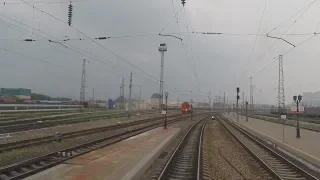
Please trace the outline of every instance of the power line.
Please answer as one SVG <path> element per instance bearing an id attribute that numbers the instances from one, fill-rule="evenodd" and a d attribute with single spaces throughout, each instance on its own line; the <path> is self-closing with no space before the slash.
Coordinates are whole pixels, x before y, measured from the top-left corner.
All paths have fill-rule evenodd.
<path id="1" fill-rule="evenodd" d="M 295 47 L 290 48 L 289 50 L 282 54 L 282 56 L 285 56 L 286 55 L 294 49 L 308 41 L 317 36 L 319 34 L 315 34 L 317 35 L 314 35 L 310 37 L 309 37 L 295 46 Z M 274 57 L 272 62 L 256 73 L 252 76 L 252 77 L 256 76 L 265 70 L 273 64 L 278 61 L 277 57 Z"/>
<path id="2" fill-rule="evenodd" d="M 196 71 L 192 57 L 190 61 L 190 59 L 186 49 L 182 41 L 181 37 L 181 33 L 179 25 L 179 20 L 178 20 L 179 18 L 175 10 L 175 8 L 173 0 L 172 0 L 172 4 L 175 15 L 176 21 L 177 26 L 179 34 L 181 41 L 180 41 L 183 48 L 190 63 L 190 65 L 194 75 L 199 88 L 200 88 L 198 81 L 198 79 Z M 187 32 L 189 32 L 188 30 L 188 26 L 186 23 L 187 28 Z M 190 40 L 190 35 L 189 38 L 189 43 L 191 43 Z M 183 8 L 184 10 L 184 7 Z"/>
<path id="3" fill-rule="evenodd" d="M 42 62 L 46 64 L 55 66 L 61 68 L 66 69 L 70 69 L 63 66 L 52 63 L 48 61 L 47 61 L 37 58 L 30 56 L 25 55 L 21 53 L 17 52 L 4 48 L 0 48 L 0 50 L 8 52 L 12 54 L 18 55 L 26 58 Z M 29 33 L 33 35 L 31 36 L 35 36 L 35 35 L 31 33 L 31 32 L 19 27 L 20 26 L 17 26 L 11 23 L 5 21 L 1 19 L 0 18 L 0 22 L 5 23 L 3 24 L 8 24 L 9 27 L 14 28 L 15 26 L 15 29 L 23 33 Z M 47 43 L 47 45 L 56 49 L 59 50 L 58 48 Z M 89 76 L 96 77 L 96 76 L 89 74 L 88 74 Z M 23 30 L 25 31 L 22 31 Z"/>
<path id="4" fill-rule="evenodd" d="M 189 22 L 189 23 L 191 27 L 193 33 L 194 31 L 194 29 L 192 25 L 191 21 L 188 16 L 188 13 L 185 12 L 186 17 L 188 22 Z"/>
<path id="5" fill-rule="evenodd" d="M 174 20 L 175 20 L 176 16 L 178 16 L 178 14 L 182 11 L 183 7 L 176 13 L 174 10 L 174 15 L 173 19 L 170 20 L 162 29 L 159 33 L 160 34 L 164 31 L 167 26 Z"/>
<path id="6" fill-rule="evenodd" d="M 306 8 L 303 8 L 304 10 L 292 24 L 280 35 L 280 37 L 281 39 L 283 35 L 297 22 L 304 14 L 317 0 L 315 0 L 309 4 L 308 5 Z M 260 61 L 272 47 L 276 44 L 277 40 L 276 39 L 273 43 L 262 56 L 259 57 L 258 61 Z M 288 18 L 291 19 L 291 18 L 292 17 Z M 300 12 L 299 10 L 298 12 Z"/>
<path id="7" fill-rule="evenodd" d="M 0 50 L 8 52 L 12 54 L 18 55 L 23 57 L 31 59 L 42 62 L 48 64 L 61 68 L 65 69 L 65 67 L 52 63 L 51 62 L 40 59 L 33 57 L 22 54 L 21 53 L 6 49 L 7 48 L 0 48 Z"/>
<path id="8" fill-rule="evenodd" d="M 81 31 L 73 26 L 74 25 L 70 25 L 70 27 L 71 27 L 81 34 L 88 38 L 93 42 L 97 44 L 99 46 L 107 51 L 112 54 L 129 64 L 133 67 L 139 70 L 150 77 L 156 80 L 156 82 L 159 81 L 158 79 L 151 75 L 145 72 L 145 71 L 134 65 L 119 55 L 102 45 L 95 40 L 90 37 L 86 34 Z M 21 1 L 30 6 L 47 15 L 65 24 L 68 24 L 68 22 L 66 22 L 63 20 L 49 13 L 38 8 L 23 0 L 21 0 Z"/>
<path id="9" fill-rule="evenodd" d="M 316 0 L 312 2 L 300 9 L 294 14 L 287 19 L 281 23 L 276 27 L 272 29 L 272 30 L 267 33 L 268 34 L 269 34 L 281 26 L 292 18 L 294 17 L 303 10 L 307 8 L 308 9 Z"/>
<path id="10" fill-rule="evenodd" d="M 66 4 L 70 2 L 68 1 L 34 1 L 30 3 L 37 4 Z M 7 2 L 5 0 L 3 4 L 6 5 L 11 4 L 9 5 L 24 4 L 26 3 L 16 2 Z M 72 0 L 72 3 L 76 2 L 76 3 L 80 2 L 84 2 L 88 0 Z"/>
<path id="11" fill-rule="evenodd" d="M 179 18 L 177 14 L 175 17 L 176 18 L 176 22 L 179 34 L 181 41 L 182 41 L 180 30 L 179 24 L 178 21 Z M 176 13 L 176 12 L 173 0 L 172 0 L 172 4 L 175 15 Z M 160 32 L 160 34 L 161 34 L 161 33 Z"/>
<path id="12" fill-rule="evenodd" d="M 199 82 L 198 80 L 198 76 L 195 65 L 194 60 L 194 53 L 192 48 L 192 44 L 190 34 L 189 35 L 189 45 L 192 57 L 191 60 L 192 60 L 193 68 L 194 73 L 199 90 L 200 88 Z M 187 18 L 186 11 L 184 7 L 185 18 L 186 16 L 186 22 L 187 32 L 189 32 L 189 30 Z"/>
<path id="13" fill-rule="evenodd" d="M 105 60 L 108 62 L 102 61 L 101 62 L 100 57 L 92 53 L 77 47 L 73 45 L 66 43 L 68 42 L 63 42 L 64 44 L 61 43 L 59 39 L 49 34 L 38 29 L 32 27 L 20 21 L 14 19 L 3 14 L 0 14 L 1 15 L 9 19 L 21 24 L 25 26 L 33 29 L 40 33 L 50 37 L 57 40 L 57 42 L 46 38 L 41 35 L 38 35 L 42 38 L 50 42 L 58 43 L 62 45 L 75 53 L 83 55 L 89 58 L 97 61 L 104 64 L 112 67 L 117 68 L 125 72 L 131 72 L 131 71 L 118 65 L 117 65 L 111 61 Z M 65 44 L 66 44 L 74 48 L 76 48 L 75 49 L 73 49 L 64 45 Z M 95 58 L 92 57 L 84 53 L 89 53 L 87 54 L 89 54 L 95 57 Z M 48 44 L 49 46 L 53 47 L 55 46 L 52 46 Z M 152 81 L 151 79 L 147 78 L 147 79 Z M 15 25 L 15 26 L 20 28 L 20 27 Z M 31 41 L 30 39 L 27 41 Z M 134 73 L 138 75 L 140 74 Z M 28 31 L 29 33 L 31 32 L 29 31 Z M 82 52 L 79 52 L 81 51 L 84 51 Z M 79 51 L 76 50 L 81 50 Z M 12 23 L 11 25 L 13 25 Z M 23 29 L 22 27 L 21 29 Z M 27 31 L 26 29 L 25 31 Z M 32 32 L 31 34 L 33 34 Z"/>
<path id="14" fill-rule="evenodd" d="M 130 70 L 128 70 L 119 66 L 115 64 L 110 61 L 109 61 L 110 63 L 109 64 L 103 61 L 99 60 L 99 58 L 95 58 L 88 56 L 88 55 L 73 49 L 64 45 L 59 42 L 56 43 L 58 43 L 78 54 L 84 55 L 85 56 L 89 58 L 97 61 L 107 65 L 110 66 L 121 69 L 121 70 L 125 69 L 125 71 L 130 72 Z M 32 28 L 32 27 L 22 22 L 16 20 L 5 15 L 1 14 L 0 15 L 1 15 L 7 18 L 24 25 L 30 28 Z M 87 53 L 97 57 L 96 55 L 92 54 L 92 53 L 67 43 L 64 43 L 71 46 L 81 51 L 83 51 Z M 50 37 L 54 39 L 58 39 L 57 38 L 51 35 L 37 29 L 34 29 L 37 31 Z M 18 28 L 26 31 L 34 36 L 35 35 L 31 32 L 22 28 L 11 23 L 9 23 L 10 25 L 14 26 Z M 43 35 L 38 35 L 42 38 L 49 42 L 56 42 L 41 36 Z M 25 39 L 22 41 L 36 41 L 38 40 L 29 39 Z M 48 44 L 50 46 L 55 48 L 57 47 L 52 46 Z M 6 21 L 2 20 L 3 21 L 7 23 Z"/>
<path id="15" fill-rule="evenodd" d="M 212 35 L 217 35 L 236 36 L 256 36 L 267 37 L 267 35 L 265 34 L 237 33 L 217 32 L 179 32 L 182 34 L 193 34 Z M 157 33 L 152 33 L 148 34 L 139 34 L 133 35 L 113 36 L 105 36 L 95 37 L 91 37 L 92 39 L 101 40 L 116 39 L 129 38 L 142 37 L 155 36 L 159 36 L 159 34 Z M 307 36 L 317 34 L 319 33 L 295 33 L 279 34 L 275 34 L 273 35 L 292 36 Z M 57 40 L 63 42 L 72 41 L 86 41 L 91 39 L 83 38 L 75 38 L 67 37 L 63 39 L 62 39 Z M 167 36 L 177 34 L 179 34 L 180 33 L 170 32 L 165 34 L 160 34 L 160 36 Z M 9 39 L 11 38 L 3 39 L 5 38 L 1 39 L 0 40 L 19 40 L 24 41 L 24 39 Z M 42 40 L 37 39 L 34 39 L 34 41 L 40 41 Z M 191 25 L 189 21 L 187 22 Z M 31 33 L 33 32 L 28 31 Z M 23 30 L 27 31 L 24 29 L 23 29 Z M 46 41 L 48 41 L 47 38 Z M 0 21 L 1 23 L 1 18 Z"/>
<path id="16" fill-rule="evenodd" d="M 281 34 L 279 38 L 282 38 L 283 34 L 284 34 L 299 20 L 304 14 L 317 0 L 315 0 L 309 4 L 308 5 L 306 8 L 303 8 L 304 10 L 292 24 Z M 266 52 L 260 56 L 258 60 L 259 61 L 263 58 L 272 47 L 276 44 L 277 40 L 275 40 L 271 46 L 266 50 L 268 51 L 264 51 Z M 277 61 L 273 61 L 270 65 L 274 63 L 275 62 Z M 256 73 L 257 74 L 258 74 L 262 71 L 258 71 L 260 72 Z M 263 68 L 263 70 L 262 70 L 263 72 L 265 68 Z M 294 46 L 293 48 L 295 48 Z M 268 66 L 269 68 L 269 65 Z"/>
<path id="17" fill-rule="evenodd" d="M 261 25 L 263 20 L 267 4 L 267 0 L 265 2 L 265 4 L 262 15 L 261 19 L 259 24 L 257 34 L 256 32 L 257 35 L 255 39 L 251 54 L 249 59 L 248 64 L 249 64 L 252 58 L 252 55 L 255 49 L 256 44 L 259 32 L 260 32 Z"/>
<path id="18" fill-rule="evenodd" d="M 254 44 L 251 52 L 250 55 L 248 62 L 248 64 L 247 64 L 248 66 L 251 61 L 255 48 L 258 37 L 258 35 L 260 31 L 261 26 L 264 16 L 267 4 L 267 0 L 265 2 L 265 3 L 261 19 L 259 24 L 257 33 L 256 34 Z M 245 73 L 247 72 L 249 67 L 247 66 L 246 70 L 245 71 L 242 75 L 243 77 L 244 73 Z"/>

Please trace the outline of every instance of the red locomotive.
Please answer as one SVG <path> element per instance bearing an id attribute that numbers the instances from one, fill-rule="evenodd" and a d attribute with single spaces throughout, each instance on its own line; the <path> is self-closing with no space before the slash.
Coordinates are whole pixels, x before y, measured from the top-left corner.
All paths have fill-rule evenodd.
<path id="1" fill-rule="evenodd" d="M 182 107 L 181 112 L 185 114 L 193 112 L 192 111 L 192 104 L 191 106 L 188 102 L 184 102 L 183 104 L 182 102 Z"/>

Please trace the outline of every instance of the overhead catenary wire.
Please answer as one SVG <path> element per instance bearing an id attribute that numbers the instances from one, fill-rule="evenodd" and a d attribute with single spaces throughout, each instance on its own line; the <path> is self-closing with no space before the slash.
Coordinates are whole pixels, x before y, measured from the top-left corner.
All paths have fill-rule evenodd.
<path id="1" fill-rule="evenodd" d="M 316 0 L 312 1 L 312 2 L 308 4 L 308 6 L 302 9 L 303 11 L 304 10 L 292 24 L 291 22 L 291 25 L 282 33 L 281 34 L 279 38 L 282 38 L 283 35 L 298 21 L 304 14 L 317 0 Z M 265 51 L 266 52 L 262 54 L 257 61 L 259 62 L 267 53 L 270 49 L 272 49 L 275 44 L 276 44 L 277 40 L 275 40 L 270 47 L 267 47 L 269 48 Z M 295 13 L 296 16 L 298 13 Z M 290 18 L 288 20 L 292 18 L 290 16 Z M 298 11 L 299 12 L 300 12 L 300 10 Z M 277 27 L 278 28 L 280 25 Z M 271 30 L 270 32 L 272 32 Z M 268 34 L 270 34 L 269 32 Z"/>
<path id="2" fill-rule="evenodd" d="M 64 48 L 70 50 L 75 53 L 78 54 L 80 54 L 84 56 L 97 61 L 108 66 L 110 66 L 121 70 L 125 72 L 131 72 L 131 71 L 127 69 L 122 67 L 115 64 L 111 61 L 105 60 L 107 61 L 102 61 L 100 60 L 101 58 L 86 50 L 84 50 L 73 45 L 66 43 L 68 46 L 63 46 L 68 48 Z M 0 16 L 2 16 L 14 21 L 27 27 L 32 28 L 32 27 L 20 21 L 14 19 L 3 14 L 0 14 Z M 36 32 L 38 32 L 54 39 L 58 39 L 56 40 L 59 41 L 59 39 L 49 34 L 35 28 Z M 42 38 L 48 41 L 49 42 L 55 42 L 41 35 L 38 35 Z M 27 30 L 24 30 L 30 33 L 31 35 L 35 35 L 34 33 Z M 30 39 L 25 39 L 25 41 L 33 41 Z M 48 44 L 50 46 L 55 48 L 57 48 L 53 46 Z M 87 54 L 89 54 L 95 57 L 92 57 Z M 134 73 L 134 74 L 139 75 L 141 74 Z M 71 47 L 75 48 L 75 49 L 69 48 Z M 14 25 L 14 26 L 19 27 L 19 26 Z M 149 78 L 146 79 L 150 80 Z M 24 29 L 22 28 L 21 28 L 19 29 Z M 75 50 L 76 48 L 78 50 Z M 86 53 L 83 53 L 84 51 Z M 12 23 L 11 25 L 13 25 Z M 82 50 L 83 52 L 81 52 Z"/>
<path id="3" fill-rule="evenodd" d="M 307 5 L 300 9 L 295 13 L 287 19 L 279 24 L 279 25 L 274 28 L 267 33 L 268 34 L 269 34 L 280 27 L 281 26 L 294 17 L 302 11 L 309 8 L 309 7 L 317 0 L 313 1 L 307 4 Z"/>
<path id="4" fill-rule="evenodd" d="M 212 35 L 232 36 L 254 36 L 267 37 L 267 35 L 265 34 L 257 34 L 259 35 L 252 33 L 238 33 L 218 32 L 179 32 L 182 34 L 193 34 Z M 97 40 L 121 39 L 124 38 L 147 37 L 152 36 L 159 36 L 159 34 L 157 33 L 151 33 L 147 34 L 138 34 L 132 35 L 114 36 L 110 36 L 90 37 Z M 310 33 L 294 33 L 278 34 L 274 34 L 272 35 L 292 36 L 308 36 L 320 33 L 318 32 L 314 33 L 314 32 Z M 57 40 L 56 42 L 61 41 L 61 42 L 74 41 L 86 41 L 91 39 L 85 38 L 81 38 L 69 37 L 65 37 L 67 38 Z M 178 34 L 180 33 L 173 32 L 169 32 L 165 34 L 161 34 L 161 36 L 166 36 Z M 13 39 L 8 38 L 4 39 L 0 39 L 1 40 L 19 40 L 19 39 Z M 34 39 L 34 41 L 42 41 L 39 39 Z M 181 38 L 177 37 L 175 37 L 179 39 Z M 21 39 L 20 40 L 24 40 L 25 39 Z"/>
<path id="5" fill-rule="evenodd" d="M 255 37 L 255 41 L 254 42 L 253 47 L 248 60 L 247 67 L 244 73 L 242 73 L 242 76 L 247 72 L 249 67 L 248 66 L 250 63 L 252 59 L 253 55 L 256 45 L 256 44 L 258 37 L 260 31 L 261 25 L 263 21 L 264 16 L 267 5 L 267 0 L 265 2 L 265 3 L 264 7 L 260 21 L 257 32 Z"/>
<path id="6" fill-rule="evenodd" d="M 74 52 L 85 56 L 92 59 L 109 66 L 120 69 L 121 70 L 127 72 L 131 72 L 131 70 L 129 70 L 126 68 L 120 67 L 122 66 L 117 65 L 111 61 L 106 60 L 104 61 L 99 60 L 101 59 L 101 58 L 86 50 L 84 50 L 73 45 L 69 44 L 65 42 L 65 44 L 66 44 L 79 50 L 85 52 L 85 53 L 80 52 L 64 45 L 59 42 L 53 41 L 49 39 L 42 36 L 39 36 L 49 41 L 50 42 L 58 43 L 66 47 Z M 5 17 L 15 21 L 26 26 L 46 35 L 47 36 L 48 36 L 59 41 L 59 39 L 51 35 L 40 30 L 34 28 L 20 21 L 18 21 L 14 19 L 9 17 L 2 14 L 0 14 L 1 15 Z M 89 54 L 95 56 L 96 58 L 86 55 Z M 141 76 L 140 74 L 133 72 L 135 74 Z M 145 78 L 152 81 L 154 81 L 153 80 L 149 78 Z M 85 54 L 86 53 L 88 54 Z M 108 62 L 105 62 L 106 61 Z"/>
<path id="7" fill-rule="evenodd" d="M 6 48 L 3 48 L 0 50 L 8 52 L 12 54 L 18 55 L 23 57 L 26 58 L 38 61 L 49 65 L 53 65 L 53 66 L 65 69 L 70 69 L 63 66 L 55 64 L 45 60 L 30 56 L 25 55 L 19 52 L 14 51 Z M 15 29 L 23 33 L 27 33 L 33 36 L 37 36 L 36 35 L 32 33 L 32 32 L 19 27 L 19 26 L 13 24 L 3 20 L 0 17 L 0 22 L 5 24 L 9 26 L 8 27 Z M 47 43 L 47 45 L 60 51 L 61 51 L 60 49 Z M 25 39 L 21 41 L 27 41 L 30 42 L 34 41 L 36 40 L 30 39 Z M 95 77 L 97 77 L 91 74 L 88 74 L 90 76 Z M 90 59 L 92 59 L 91 56 Z M 116 66 L 115 68 L 117 68 Z"/>
<path id="8" fill-rule="evenodd" d="M 186 49 L 183 42 L 182 43 L 181 33 L 179 25 L 179 21 L 178 12 L 176 12 L 173 0 L 170 2 L 172 2 L 173 10 L 175 15 L 174 18 L 175 16 L 178 32 L 181 40 L 180 42 L 189 62 L 195 78 L 198 85 L 198 88 L 200 88 L 198 81 L 198 78 L 196 72 L 194 68 L 194 65 L 191 64 L 193 64 L 192 61 L 191 61 Z M 164 29 L 158 34 L 160 35 Z M 182 9 L 181 8 L 180 13 L 183 8 L 184 10 L 184 8 L 183 6 Z"/>
<path id="9" fill-rule="evenodd" d="M 48 42 L 59 43 L 59 39 L 58 39 L 55 37 L 49 34 L 39 30 L 35 29 L 36 31 L 41 33 L 54 39 L 57 39 L 58 42 L 52 40 L 40 35 L 39 36 L 44 39 L 48 41 Z M 32 27 L 20 21 L 18 21 L 3 14 L 0 14 L 0 16 L 3 16 L 14 21 L 30 28 L 32 28 Z M 80 52 L 74 50 L 69 47 L 64 45 L 64 47 L 66 47 L 71 50 L 72 50 L 77 53 L 81 53 L 79 54 L 84 55 L 87 57 L 92 58 L 92 57 L 86 55 Z M 16 27 L 24 30 L 28 32 L 32 35 L 36 35 L 35 34 L 18 26 L 14 25 L 12 23 L 9 25 L 12 25 Z M 37 41 L 39 40 L 27 39 L 23 39 L 23 41 Z M 83 50 L 79 48 L 77 48 L 83 51 L 93 55 L 93 54 L 85 50 Z M 72 46 L 74 45 L 68 44 L 66 42 L 66 44 L 76 48 L 78 47 Z M 128 72 L 130 72 L 129 69 Z M 96 56 L 95 54 L 94 56 Z"/>
<path id="10" fill-rule="evenodd" d="M 32 4 L 67 4 L 70 2 L 68 1 L 31 1 Z M 26 3 L 18 2 L 12 2 L 4 1 L 4 3 L 2 4 L 7 5 L 15 5 L 24 4 Z M 72 0 L 73 3 L 85 2 L 88 0 Z"/>
<path id="11" fill-rule="evenodd" d="M 193 33 L 194 32 L 195 32 L 193 27 L 191 21 L 188 16 L 188 13 L 185 12 L 185 13 L 187 20 L 189 23 Z"/>
<path id="12" fill-rule="evenodd" d="M 314 34 L 316 35 L 311 36 L 299 43 L 294 47 L 291 48 L 281 55 L 284 56 L 286 55 L 299 46 L 305 43 L 318 35 L 319 34 Z M 274 57 L 272 62 L 266 66 L 256 73 L 252 75 L 252 77 L 256 76 L 261 73 L 268 68 L 273 64 L 279 60 L 277 58 L 279 57 Z"/>
<path id="13" fill-rule="evenodd" d="M 282 38 L 283 34 L 284 34 L 299 20 L 304 14 L 317 0 L 312 1 L 311 3 L 307 4 L 309 5 L 305 8 L 302 9 L 304 10 L 292 24 L 281 34 L 279 38 Z M 275 40 L 271 46 L 267 49 L 267 51 L 260 56 L 258 60 L 259 61 L 263 58 L 272 47 L 276 44 L 277 40 Z M 254 76 L 257 74 L 258 74 L 263 71 L 264 71 L 265 68 L 262 69 L 264 70 L 257 72 L 259 73 L 255 73 Z M 272 64 L 277 61 L 274 61 L 270 64 Z M 294 47 L 293 48 L 297 47 L 297 45 Z M 268 67 L 271 65 L 266 66 Z M 315 33 L 314 35 L 316 35 Z"/>
<path id="14" fill-rule="evenodd" d="M 119 58 L 133 67 L 138 70 L 142 72 L 156 81 L 157 84 L 159 80 L 153 76 L 147 73 L 143 70 L 135 65 L 131 63 L 116 53 L 107 48 L 98 42 L 94 39 L 93 39 L 83 32 L 81 31 L 77 28 L 72 25 L 69 26 L 71 27 L 81 34 L 88 38 L 93 42 L 97 44 L 97 45 L 110 53 Z M 68 25 L 68 23 L 61 19 L 33 5 L 32 5 L 24 0 L 20 0 L 23 2 L 28 5 L 45 14 L 63 23 Z"/>
<path id="15" fill-rule="evenodd" d="M 261 25 L 263 21 L 264 16 L 267 5 L 267 0 L 265 2 L 265 3 L 261 18 L 258 28 L 258 30 L 256 34 L 257 34 L 255 38 L 254 44 L 252 50 L 251 55 L 250 53 L 250 57 L 248 62 L 249 64 L 252 58 L 252 56 L 254 52 L 256 44 L 258 37 L 258 35 L 260 31 Z"/>
<path id="16" fill-rule="evenodd" d="M 31 59 L 42 62 L 48 64 L 61 68 L 65 69 L 65 67 L 52 63 L 48 61 L 47 61 L 37 58 L 25 55 L 21 53 L 11 50 L 10 50 L 6 48 L 0 48 L 0 50 L 8 52 L 12 54 L 13 54 L 25 57 L 26 58 Z"/>
<path id="17" fill-rule="evenodd" d="M 171 22 L 175 20 L 176 16 L 178 16 L 178 15 L 183 9 L 183 7 L 178 10 L 180 11 L 177 11 L 177 14 L 174 10 L 174 15 L 173 19 L 170 20 L 162 29 L 158 34 L 162 34 L 162 33 L 169 24 L 171 24 Z"/>
<path id="18" fill-rule="evenodd" d="M 188 34 L 189 36 L 188 35 L 189 39 L 189 45 L 191 53 L 191 58 L 193 66 L 193 69 L 195 76 L 197 84 L 197 85 L 200 91 L 199 79 L 198 81 L 198 75 L 196 69 L 196 67 L 194 61 L 194 53 L 192 48 L 192 44 L 190 34 Z M 185 8 L 184 6 L 184 10 L 186 22 L 187 32 L 189 32 L 188 22 Z"/>

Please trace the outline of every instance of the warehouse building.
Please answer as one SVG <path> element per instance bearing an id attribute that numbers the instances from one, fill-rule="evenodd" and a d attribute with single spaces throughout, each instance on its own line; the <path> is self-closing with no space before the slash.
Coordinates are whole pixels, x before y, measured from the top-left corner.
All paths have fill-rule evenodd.
<path id="1" fill-rule="evenodd" d="M 15 98 L 23 100 L 30 100 L 31 98 L 31 89 L 21 88 L 0 88 L 0 97 L 3 98 Z"/>

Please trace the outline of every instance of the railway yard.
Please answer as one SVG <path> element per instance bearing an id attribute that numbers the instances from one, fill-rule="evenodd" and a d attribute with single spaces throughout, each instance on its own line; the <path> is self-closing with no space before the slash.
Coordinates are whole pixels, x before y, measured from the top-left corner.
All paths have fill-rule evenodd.
<path id="1" fill-rule="evenodd" d="M 264 122 L 281 126 L 278 122 L 259 116 L 250 117 L 249 122 L 245 122 L 244 117 L 240 116 L 240 121 L 236 121 L 234 114 L 212 112 L 207 110 L 196 110 L 191 114 L 182 113 L 178 110 L 168 111 L 167 118 L 168 129 L 164 129 L 164 116 L 158 111 L 140 111 L 132 112 L 132 116 L 128 119 L 126 112 L 122 111 L 102 111 L 66 112 L 41 112 L 0 114 L 0 127 L 1 131 L 0 142 L 0 180 L 15 179 L 31 179 L 35 180 L 50 179 L 139 179 L 144 180 L 153 179 L 157 180 L 172 179 L 278 179 L 320 179 L 319 144 L 310 142 L 306 139 L 301 139 L 304 149 L 288 138 L 286 143 L 274 141 L 266 136 L 268 132 L 258 128 Z M 301 132 L 302 136 L 310 136 L 306 133 L 320 133 L 316 129 L 318 124 L 307 122 L 311 129 L 306 128 Z M 294 128 L 289 119 L 285 128 Z M 278 133 L 272 139 L 277 139 Z M 210 116 L 215 116 L 214 120 Z"/>

